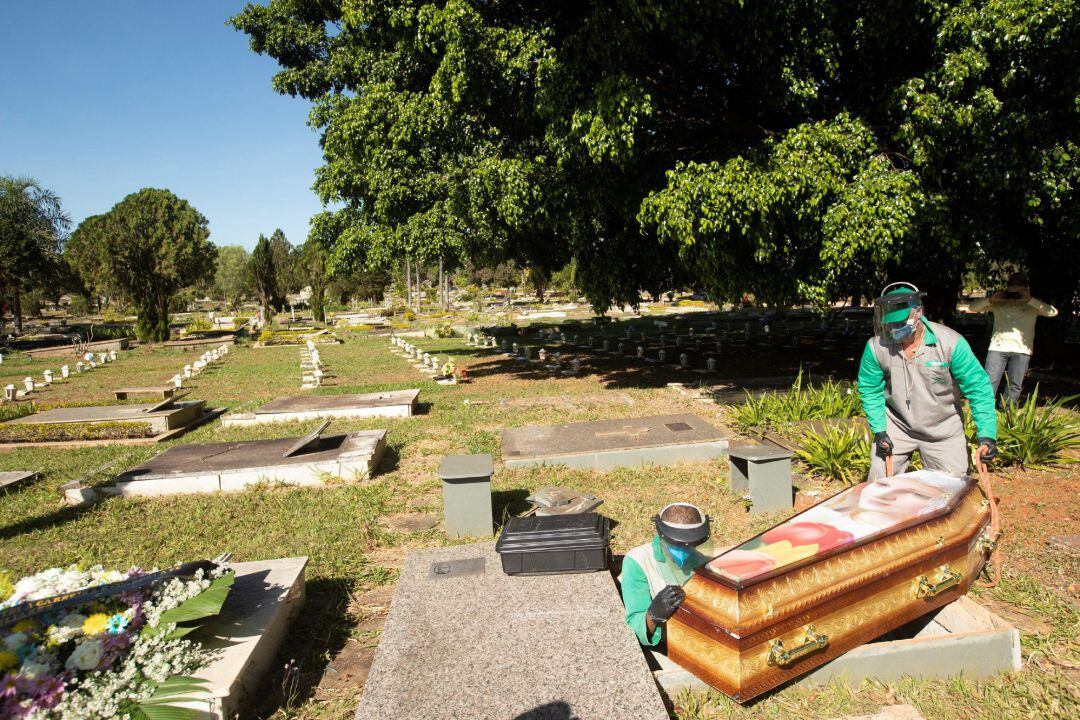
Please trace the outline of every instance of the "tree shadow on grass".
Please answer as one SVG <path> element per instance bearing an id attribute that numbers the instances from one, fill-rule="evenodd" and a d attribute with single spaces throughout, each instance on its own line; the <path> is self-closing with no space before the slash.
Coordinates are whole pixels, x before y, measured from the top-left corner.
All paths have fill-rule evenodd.
<path id="1" fill-rule="evenodd" d="M 8 526 L 0 527 L 0 539 L 9 539 L 24 534 L 46 529 L 76 520 L 91 509 L 91 505 L 65 506 L 52 512 L 19 521 Z"/>

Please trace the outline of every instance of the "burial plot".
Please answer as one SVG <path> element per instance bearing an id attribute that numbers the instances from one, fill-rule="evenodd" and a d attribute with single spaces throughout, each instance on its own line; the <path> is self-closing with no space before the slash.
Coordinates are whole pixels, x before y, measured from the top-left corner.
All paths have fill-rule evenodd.
<path id="1" fill-rule="evenodd" d="M 529 718 L 535 720 L 633 718 L 640 720 L 662 720 L 668 716 L 633 633 L 625 625 L 624 610 L 611 575 L 606 572 L 536 576 L 510 576 L 503 573 L 493 542 L 417 551 L 407 556 L 355 718 L 361 720 L 468 718 Z"/>
<path id="2" fill-rule="evenodd" d="M 8 442 L 1 446 L 23 446 L 64 442 L 126 442 L 130 443 L 157 442 L 173 437 L 224 412 L 222 409 L 206 409 L 203 400 L 181 401 L 175 396 L 157 403 L 142 404 L 56 408 L 0 423 L 0 437 L 4 437 L 3 429 L 17 430 L 21 426 L 35 426 L 48 436 L 48 428 L 55 428 L 57 436 L 63 436 L 65 430 L 70 428 L 75 437 L 37 442 Z M 94 439 L 95 429 L 104 430 L 131 425 L 133 430 L 144 427 L 146 433 L 125 437 L 114 437 L 108 440 Z"/>
<path id="3" fill-rule="evenodd" d="M 510 468 L 544 465 L 561 465 L 605 471 L 618 467 L 635 467 L 645 464 L 666 465 L 684 461 L 700 461 L 718 458 L 726 454 L 729 440 L 717 428 L 691 413 L 639 418 L 608 420 L 559 425 L 512 428 L 504 430 L 502 440 L 502 455 L 505 465 Z"/>
<path id="4" fill-rule="evenodd" d="M 323 486 L 326 476 L 347 480 L 368 475 L 376 468 L 385 449 L 387 431 L 379 429 L 323 437 L 318 434 L 328 422 L 323 427 L 303 438 L 288 438 L 203 444 L 177 445 L 116 477 L 112 487 L 103 489 L 103 493 L 125 496 L 151 496 L 221 491 L 237 491 L 256 483 L 270 481 L 302 486 Z"/>
<path id="5" fill-rule="evenodd" d="M 222 426 L 246 426 L 277 422 L 310 420 L 319 417 L 332 418 L 411 417 L 416 411 L 419 393 L 418 389 L 377 393 L 315 396 L 291 396 L 278 398 L 249 413 L 229 413 L 222 418 Z"/>

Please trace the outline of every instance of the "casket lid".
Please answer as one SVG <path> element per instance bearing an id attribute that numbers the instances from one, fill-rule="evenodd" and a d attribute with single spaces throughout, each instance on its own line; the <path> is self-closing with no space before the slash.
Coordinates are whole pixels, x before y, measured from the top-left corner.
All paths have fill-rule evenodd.
<path id="1" fill-rule="evenodd" d="M 936 471 L 923 470 L 861 483 L 845 489 L 814 506 L 778 524 L 749 540 L 722 553 L 696 569 L 697 573 L 730 588 L 741 590 L 835 556 L 875 542 L 881 539 L 951 514 L 976 484 L 971 478 L 950 475 Z"/>

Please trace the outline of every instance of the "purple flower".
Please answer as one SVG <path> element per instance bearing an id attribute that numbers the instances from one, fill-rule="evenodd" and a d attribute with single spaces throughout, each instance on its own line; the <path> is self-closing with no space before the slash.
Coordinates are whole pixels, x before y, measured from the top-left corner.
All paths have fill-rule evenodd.
<path id="1" fill-rule="evenodd" d="M 50 708 L 56 705 L 59 701 L 65 690 L 65 680 L 60 676 L 43 676 L 34 679 L 32 684 L 28 689 L 28 694 L 32 695 L 35 699 L 37 707 Z"/>
<path id="2" fill-rule="evenodd" d="M 0 698 L 8 698 L 15 697 L 18 692 L 18 686 L 17 675 L 10 673 L 5 673 L 0 679 Z"/>
<path id="3" fill-rule="evenodd" d="M 17 698 L 12 697 L 4 700 L 0 705 L 0 717 L 5 718 L 16 718 L 25 717 L 29 712 L 31 708 L 23 706 Z"/>

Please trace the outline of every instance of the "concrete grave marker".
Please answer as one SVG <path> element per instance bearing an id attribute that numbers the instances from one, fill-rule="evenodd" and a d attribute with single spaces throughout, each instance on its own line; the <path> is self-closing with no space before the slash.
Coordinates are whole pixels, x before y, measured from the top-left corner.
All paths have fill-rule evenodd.
<path id="1" fill-rule="evenodd" d="M 61 378 L 65 379 L 69 378 L 70 370 L 68 365 L 62 365 L 60 369 L 61 371 Z"/>
<path id="2" fill-rule="evenodd" d="M 7 384 L 4 389 L 5 393 L 5 399 L 8 401 L 15 401 L 17 398 L 17 390 L 16 386 L 12 384 Z"/>

